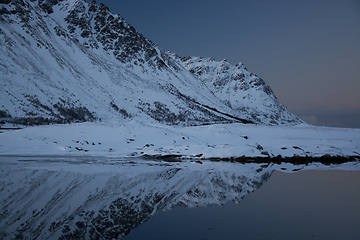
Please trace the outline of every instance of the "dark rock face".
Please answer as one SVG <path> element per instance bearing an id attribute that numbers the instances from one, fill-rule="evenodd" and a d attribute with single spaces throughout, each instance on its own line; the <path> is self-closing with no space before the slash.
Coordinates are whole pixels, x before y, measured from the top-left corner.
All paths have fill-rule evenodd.
<path id="1" fill-rule="evenodd" d="M 52 6 L 57 4 L 57 3 L 62 0 L 38 0 L 39 5 L 45 12 L 49 14 L 53 13 L 53 10 Z"/>
<path id="2" fill-rule="evenodd" d="M 98 48 L 100 43 L 104 49 L 113 53 L 116 58 L 123 63 L 125 63 L 133 61 L 141 65 L 145 61 L 150 63 L 160 69 L 173 65 L 168 63 L 169 59 L 165 60 L 164 55 L 156 46 L 153 42 L 144 37 L 139 33 L 119 15 L 115 15 L 111 13 L 108 7 L 101 3 L 98 7 L 94 0 L 88 5 L 82 2 L 78 2 L 65 18 L 65 19 L 68 24 L 68 29 L 71 35 L 78 29 L 81 31 L 81 37 L 84 38 L 84 45 L 93 48 Z"/>

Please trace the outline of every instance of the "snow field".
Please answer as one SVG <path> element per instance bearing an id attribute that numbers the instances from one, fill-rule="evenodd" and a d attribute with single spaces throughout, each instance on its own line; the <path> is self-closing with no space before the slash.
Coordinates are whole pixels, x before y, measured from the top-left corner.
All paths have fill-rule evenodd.
<path id="1" fill-rule="evenodd" d="M 295 126 L 272 126 L 245 124 L 225 124 L 185 127 L 164 125 L 156 123 L 145 123 L 133 120 L 128 122 L 118 123 L 84 123 L 28 127 L 18 130 L 3 130 L 0 136 L 0 155 L 30 155 L 42 156 L 49 155 L 72 156 L 98 156 L 135 157 L 146 156 L 157 157 L 174 155 L 183 158 L 205 159 L 216 158 L 261 157 L 274 157 L 279 155 L 283 157 L 303 156 L 318 157 L 325 155 L 338 156 L 355 156 L 360 157 L 360 129 L 354 129 L 319 127 L 303 124 Z"/>

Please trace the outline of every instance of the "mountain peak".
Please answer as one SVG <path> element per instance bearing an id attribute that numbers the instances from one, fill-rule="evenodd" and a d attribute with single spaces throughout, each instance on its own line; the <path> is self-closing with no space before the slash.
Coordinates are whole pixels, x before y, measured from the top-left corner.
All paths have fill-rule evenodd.
<path id="1" fill-rule="evenodd" d="M 175 60 L 202 82 L 226 105 L 235 110 L 249 113 L 248 117 L 259 123 L 276 124 L 288 124 L 301 123 L 301 120 L 288 111 L 278 100 L 269 86 L 260 78 L 248 70 L 243 63 L 239 63 L 233 66 L 225 59 L 219 62 L 211 58 L 191 57 L 186 57 L 180 58 L 175 55 L 171 55 Z"/>

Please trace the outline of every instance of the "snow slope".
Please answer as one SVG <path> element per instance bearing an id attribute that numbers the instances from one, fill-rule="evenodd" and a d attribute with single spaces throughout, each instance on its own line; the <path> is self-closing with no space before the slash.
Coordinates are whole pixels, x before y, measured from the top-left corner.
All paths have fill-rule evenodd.
<path id="1" fill-rule="evenodd" d="M 80 0 L 48 0 L 40 1 L 19 0 L 15 1 L 1 1 L 0 6 L 0 52 L 2 59 L 0 66 L 1 87 L 0 92 L 0 118 L 10 121 L 25 124 L 38 124 L 93 121 L 123 121 L 127 119 L 135 119 L 147 122 L 159 122 L 171 125 L 198 125 L 216 123 L 234 122 L 295 125 L 302 121 L 287 111 L 273 96 L 269 87 L 258 86 L 255 92 L 251 86 L 247 92 L 252 100 L 240 98 L 245 94 L 231 94 L 229 102 L 225 98 L 225 91 L 213 88 L 203 80 L 187 70 L 188 65 L 174 60 L 171 55 L 165 52 L 139 33 L 119 15 L 111 13 L 104 4 L 96 5 L 95 1 L 87 2 Z M 246 83 L 254 79 L 250 75 L 245 76 Z M 215 62 L 207 61 L 212 69 Z M 251 100 L 254 106 L 249 107 Z"/>

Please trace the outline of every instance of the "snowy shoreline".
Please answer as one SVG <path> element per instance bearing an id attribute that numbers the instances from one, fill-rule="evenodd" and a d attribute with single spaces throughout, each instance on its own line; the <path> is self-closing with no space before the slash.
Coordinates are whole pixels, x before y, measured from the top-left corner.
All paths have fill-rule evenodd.
<path id="1" fill-rule="evenodd" d="M 7 130 L 0 133 L 0 156 L 54 156 L 87 157 L 114 157 L 118 158 L 139 157 L 158 159 L 206 159 L 210 160 L 219 159 L 226 161 L 253 161 L 258 162 L 277 161 L 306 162 L 315 160 L 324 161 L 342 161 L 343 158 L 360 159 L 360 129 L 355 129 L 320 127 L 304 124 L 293 126 L 274 126 L 237 124 L 221 124 L 189 127 L 171 126 L 155 123 L 145 123 L 137 121 L 130 121 L 123 123 L 96 123 L 92 122 L 71 124 L 38 126 L 25 128 L 17 130 Z"/>

